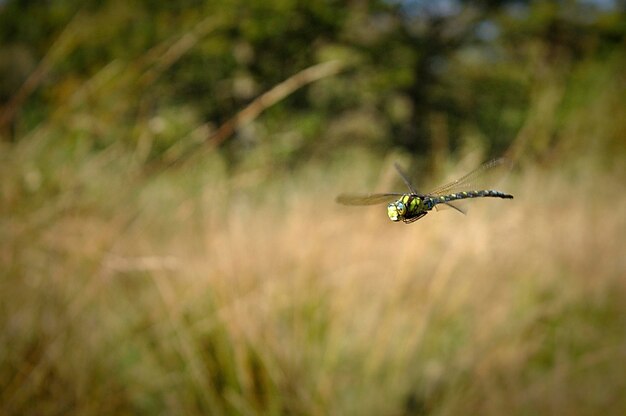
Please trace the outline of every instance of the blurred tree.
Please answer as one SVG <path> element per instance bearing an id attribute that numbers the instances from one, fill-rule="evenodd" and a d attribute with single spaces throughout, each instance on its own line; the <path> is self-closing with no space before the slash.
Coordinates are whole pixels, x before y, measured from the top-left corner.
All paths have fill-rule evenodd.
<path id="1" fill-rule="evenodd" d="M 399 146 L 415 154 L 437 153 L 445 156 L 469 140 L 481 144 L 490 153 L 501 153 L 514 141 L 527 119 L 539 84 L 568 83 L 568 76 L 578 64 L 623 53 L 625 30 L 623 6 L 599 1 L 571 1 L 567 2 L 370 0 L 343 2 L 331 0 L 304 3 L 293 0 L 214 1 L 190 0 L 175 3 L 153 0 L 136 2 L 59 0 L 54 2 L 6 0 L 0 7 L 0 56 L 13 65 L 1 64 L 0 100 L 0 134 L 8 139 L 8 124 L 26 132 L 65 106 L 78 89 L 120 64 L 119 72 L 107 87 L 89 95 L 89 103 L 83 102 L 84 111 L 100 112 L 98 117 L 124 120 L 128 129 L 100 137 L 99 141 L 123 140 L 135 148 L 142 139 L 143 125 L 161 114 L 174 114 L 173 108 L 183 109 L 190 126 L 166 130 L 172 133 L 150 135 L 150 159 L 159 158 L 174 144 L 202 125 L 210 132 L 270 88 L 303 69 L 328 59 L 339 59 L 351 65 L 349 71 L 300 90 L 279 102 L 223 146 L 226 152 L 244 157 L 254 149 L 271 159 L 287 161 L 333 152 L 342 147 L 360 146 L 381 150 Z"/>

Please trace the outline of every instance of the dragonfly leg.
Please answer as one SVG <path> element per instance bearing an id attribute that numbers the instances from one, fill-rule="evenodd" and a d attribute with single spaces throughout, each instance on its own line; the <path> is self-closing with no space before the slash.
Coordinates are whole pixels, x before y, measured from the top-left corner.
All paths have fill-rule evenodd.
<path id="1" fill-rule="evenodd" d="M 403 222 L 406 224 L 408 224 L 416 221 L 421 218 L 427 214 L 427 212 L 422 212 L 416 216 L 408 219 L 404 219 Z"/>

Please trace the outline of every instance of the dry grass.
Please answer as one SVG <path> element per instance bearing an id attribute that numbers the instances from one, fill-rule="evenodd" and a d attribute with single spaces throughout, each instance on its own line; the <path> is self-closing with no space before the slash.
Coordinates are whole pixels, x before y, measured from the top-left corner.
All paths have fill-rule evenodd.
<path id="1" fill-rule="evenodd" d="M 451 414 L 622 414 L 625 410 L 626 307 L 622 300 L 625 293 L 626 197 L 614 193 L 623 181 L 610 175 L 596 174 L 569 180 L 567 174 L 530 170 L 513 179 L 505 189 L 515 193 L 515 201 L 475 201 L 467 218 L 450 211 L 431 214 L 413 225 L 393 224 L 386 219 L 384 207 L 351 208 L 334 205 L 332 196 L 355 179 L 366 166 L 357 163 L 339 177 L 309 167 L 294 177 L 259 186 L 241 177 L 228 180 L 217 174 L 186 173 L 168 176 L 131 192 L 132 199 L 110 198 L 125 182 L 104 177 L 83 193 L 65 192 L 45 201 L 12 205 L 13 221 L 3 221 L 0 357 L 1 410 L 2 414 L 139 414 Z M 6 182 L 3 193 L 5 201 L 18 200 L 17 185 Z"/>

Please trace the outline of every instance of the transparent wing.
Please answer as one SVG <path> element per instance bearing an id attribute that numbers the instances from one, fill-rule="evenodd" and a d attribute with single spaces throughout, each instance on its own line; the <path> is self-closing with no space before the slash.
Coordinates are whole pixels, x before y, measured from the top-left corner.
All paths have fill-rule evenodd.
<path id="1" fill-rule="evenodd" d="M 408 187 L 412 194 L 418 195 L 423 196 L 414 186 L 408 178 L 408 176 L 399 165 L 398 163 L 394 163 L 394 166 L 407 187 Z M 435 207 L 438 210 L 443 209 L 444 206 L 451 208 L 463 214 L 467 214 L 465 210 L 449 202 L 445 202 L 447 203 L 440 204 Z"/>
<path id="2" fill-rule="evenodd" d="M 462 177 L 452 182 L 446 184 L 435 189 L 428 193 L 428 195 L 438 196 L 470 190 L 476 190 L 487 189 L 496 183 L 510 169 L 510 165 L 507 159 L 502 158 L 489 161 Z"/>
<path id="3" fill-rule="evenodd" d="M 394 163 L 394 166 L 396 170 L 402 179 L 405 184 L 413 194 L 419 194 L 419 192 L 415 189 L 413 185 L 408 178 L 407 174 L 401 168 L 398 163 Z"/>
<path id="4" fill-rule="evenodd" d="M 446 202 L 448 203 L 444 203 L 436 205 L 435 208 L 437 211 L 446 209 L 451 208 L 464 215 L 468 214 L 467 213 L 467 209 L 463 207 L 459 206 L 459 202 Z"/>
<path id="5" fill-rule="evenodd" d="M 398 193 L 375 193 L 373 194 L 341 194 L 336 198 L 336 202 L 345 205 L 373 205 L 391 201 L 398 198 L 404 194 Z"/>

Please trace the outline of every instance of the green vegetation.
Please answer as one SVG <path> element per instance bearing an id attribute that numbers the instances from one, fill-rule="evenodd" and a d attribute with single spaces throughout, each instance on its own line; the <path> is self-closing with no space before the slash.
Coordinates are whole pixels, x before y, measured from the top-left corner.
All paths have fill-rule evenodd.
<path id="1" fill-rule="evenodd" d="M 626 260 L 626 196 L 621 192 L 626 176 L 626 31 L 624 11 L 605 2 L 367 2 L 225 1 L 144 2 L 58 0 L 54 2 L 0 1 L 0 414 L 361 414 L 381 415 L 624 414 L 626 410 Z M 516 196 L 512 201 L 472 201 L 466 218 L 451 210 L 434 213 L 409 226 L 390 223 L 383 207 L 353 209 L 333 203 L 342 191 L 401 190 L 391 162 L 403 161 L 424 189 L 465 172 L 485 159 L 504 154 L 516 164 L 512 174 L 499 188 Z"/>

